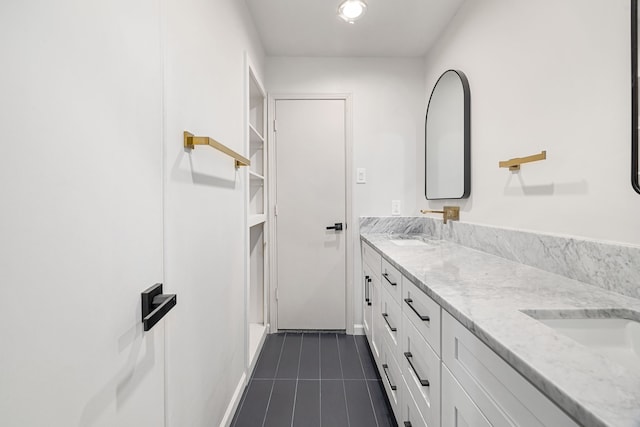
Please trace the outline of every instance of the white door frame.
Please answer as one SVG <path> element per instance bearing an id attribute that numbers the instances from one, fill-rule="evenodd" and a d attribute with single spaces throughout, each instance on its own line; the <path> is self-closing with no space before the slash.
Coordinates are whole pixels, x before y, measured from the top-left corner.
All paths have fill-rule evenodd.
<path id="1" fill-rule="evenodd" d="M 345 297 L 346 301 L 346 333 L 354 334 L 353 277 L 353 250 L 354 234 L 358 229 L 352 210 L 353 178 L 352 95 L 347 93 L 327 94 L 268 94 L 268 149 L 269 155 L 267 172 L 270 197 L 268 201 L 268 216 L 275 219 L 274 215 L 275 211 L 276 177 L 277 159 L 276 159 L 274 122 L 275 104 L 277 100 L 345 100 L 345 160 L 346 222 L 347 226 L 345 235 L 346 247 Z M 276 298 L 277 278 L 277 228 L 275 220 L 270 220 L 269 225 L 269 234 L 270 238 L 268 243 L 270 255 L 269 262 L 269 292 L 270 308 L 269 312 L 270 324 L 270 332 L 278 331 L 277 316 L 277 306 L 278 302 Z"/>

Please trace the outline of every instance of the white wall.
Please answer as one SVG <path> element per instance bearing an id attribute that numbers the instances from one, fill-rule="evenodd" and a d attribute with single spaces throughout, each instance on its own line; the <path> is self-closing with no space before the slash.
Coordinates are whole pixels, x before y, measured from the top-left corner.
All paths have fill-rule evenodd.
<path id="1" fill-rule="evenodd" d="M 391 214 L 391 200 L 401 200 L 403 215 L 416 215 L 416 167 L 422 160 L 416 158 L 417 144 L 421 144 L 424 139 L 424 62 L 417 58 L 312 58 L 268 57 L 266 64 L 266 86 L 270 94 L 352 93 L 353 147 L 353 173 L 358 168 L 366 168 L 367 184 L 355 184 L 355 176 L 350 180 L 353 190 L 353 217 L 350 222 L 355 225 L 359 216 L 385 216 Z M 361 323 L 361 304 L 359 244 L 356 243 L 354 273 L 354 320 L 356 324 Z M 350 227 L 357 243 L 357 227 Z"/>
<path id="2" fill-rule="evenodd" d="M 391 215 L 391 200 L 402 200 L 402 213 L 406 215 L 415 213 L 416 170 L 415 151 L 416 143 L 422 141 L 424 133 L 422 121 L 424 106 L 422 96 L 424 92 L 423 65 L 419 59 L 405 58 L 312 58 L 268 57 L 265 83 L 270 94 L 287 93 L 351 93 L 353 102 L 353 141 L 354 169 L 364 167 L 367 171 L 367 184 L 356 184 L 354 195 L 354 212 L 356 216 L 365 215 Z"/>
<path id="3" fill-rule="evenodd" d="M 245 49 L 261 75 L 264 55 L 244 2 L 235 0 L 214 1 L 200 0 L 168 0 L 166 14 L 165 119 L 165 279 L 169 290 L 178 294 L 178 308 L 167 328 L 168 426 L 211 426 L 220 424 L 245 369 L 245 204 L 245 169 L 235 170 L 232 158 L 208 147 L 198 147 L 190 153 L 181 148 L 183 130 L 212 137 L 240 153 L 245 151 Z"/>
<path id="4" fill-rule="evenodd" d="M 462 206 L 461 220 L 483 224 L 630 243 L 640 245 L 640 228 L 637 224 L 640 197 L 630 186 L 630 101 L 630 13 L 628 0 L 595 1 L 573 0 L 556 1 L 498 0 L 466 1 L 426 59 L 426 100 L 440 74 L 450 68 L 460 69 L 468 76 L 471 90 L 471 144 L 472 156 L 471 198 L 453 202 Z M 537 153 L 547 149 L 547 161 L 523 165 L 519 175 L 497 167 L 498 161 Z M 419 164 L 417 202 L 419 208 L 443 206 L 445 202 L 427 202 L 424 196 L 424 168 Z M 425 148 L 419 144 L 418 157 L 423 158 Z"/>

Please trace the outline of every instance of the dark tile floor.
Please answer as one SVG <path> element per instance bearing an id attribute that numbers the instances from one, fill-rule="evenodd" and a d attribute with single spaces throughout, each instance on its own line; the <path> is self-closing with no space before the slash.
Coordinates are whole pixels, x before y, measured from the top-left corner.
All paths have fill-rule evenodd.
<path id="1" fill-rule="evenodd" d="M 396 425 L 379 376 L 365 337 L 331 333 L 281 333 L 268 335 L 251 379 L 245 391 L 232 423 L 233 427 L 291 426 L 318 427 L 384 427 Z"/>

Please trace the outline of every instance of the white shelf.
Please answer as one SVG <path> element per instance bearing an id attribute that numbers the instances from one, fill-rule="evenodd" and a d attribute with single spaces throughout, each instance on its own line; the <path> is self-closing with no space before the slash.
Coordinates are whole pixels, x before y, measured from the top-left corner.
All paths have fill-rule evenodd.
<path id="1" fill-rule="evenodd" d="M 253 144 L 258 144 L 262 145 L 264 142 L 264 138 L 256 128 L 251 124 L 249 124 L 250 134 L 250 143 Z"/>
<path id="2" fill-rule="evenodd" d="M 249 174 L 251 179 L 255 179 L 259 180 L 264 181 L 265 177 L 255 172 L 251 171 L 249 171 Z"/>
<path id="3" fill-rule="evenodd" d="M 266 215 L 264 214 L 253 214 L 255 215 L 250 215 L 248 221 L 249 227 L 253 227 L 257 225 L 263 224 L 266 220 Z"/>
<path id="4" fill-rule="evenodd" d="M 245 143 L 248 149 L 251 165 L 248 169 L 249 178 L 246 184 L 248 209 L 246 218 L 248 231 L 247 241 L 248 247 L 247 255 L 246 312 L 246 327 L 247 335 L 246 339 L 249 373 L 253 369 L 267 334 L 268 297 L 267 293 L 269 288 L 267 280 L 268 270 L 268 254 L 265 244 L 268 232 L 267 221 L 267 216 L 265 208 L 267 201 L 267 183 L 266 170 L 268 149 L 266 138 L 266 93 L 253 71 L 250 61 L 247 56 L 247 66 L 248 112 L 246 126 L 247 131 Z"/>

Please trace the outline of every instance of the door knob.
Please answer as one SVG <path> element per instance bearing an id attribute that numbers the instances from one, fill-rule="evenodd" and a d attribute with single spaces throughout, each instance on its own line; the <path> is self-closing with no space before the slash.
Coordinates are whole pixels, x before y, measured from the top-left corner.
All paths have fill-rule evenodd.
<path id="1" fill-rule="evenodd" d="M 338 231 L 343 230 L 343 224 L 341 223 L 335 223 L 334 226 L 327 226 L 326 229 L 329 230 L 333 229 L 334 230 Z"/>

